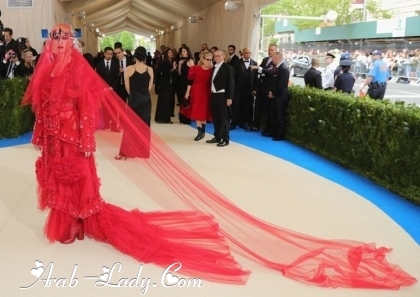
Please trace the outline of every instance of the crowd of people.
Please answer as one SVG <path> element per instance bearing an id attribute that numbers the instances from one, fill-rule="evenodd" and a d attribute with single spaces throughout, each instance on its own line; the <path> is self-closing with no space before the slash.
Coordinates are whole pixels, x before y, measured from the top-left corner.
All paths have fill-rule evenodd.
<path id="1" fill-rule="evenodd" d="M 411 50 L 407 49 L 403 49 L 402 51 L 389 50 L 383 51 L 379 49 L 382 53 L 381 54 L 382 59 L 386 64 L 392 76 L 402 78 L 401 82 L 409 83 L 412 80 L 416 80 L 420 79 L 420 49 Z M 334 49 L 328 52 L 326 51 L 315 50 L 305 51 L 291 51 L 283 50 L 284 55 L 289 63 L 300 56 L 317 57 L 321 59 L 329 53 L 331 53 L 338 57 L 344 54 L 349 55 L 350 59 L 353 62 L 351 71 L 364 78 L 368 72 L 373 61 L 369 51 L 356 50 L 351 52 L 343 50 Z M 338 58 L 335 62 L 336 66 L 338 66 L 339 61 Z"/>

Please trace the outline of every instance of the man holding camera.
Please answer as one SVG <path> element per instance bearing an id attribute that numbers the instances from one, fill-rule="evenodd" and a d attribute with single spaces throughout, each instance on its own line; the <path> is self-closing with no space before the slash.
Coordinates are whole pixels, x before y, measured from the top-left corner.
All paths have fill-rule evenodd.
<path id="1" fill-rule="evenodd" d="M 5 57 L 5 54 L 10 50 L 14 51 L 13 52 L 18 54 L 20 52 L 18 43 L 12 38 L 13 34 L 13 30 L 9 28 L 4 28 L 2 32 L 2 40 L 3 44 L 0 47 L 0 58 L 2 61 Z"/>
<path id="2" fill-rule="evenodd" d="M 15 77 L 15 71 L 20 62 L 18 54 L 12 50 L 8 50 L 6 53 L 4 58 L 0 64 L 1 64 L 0 69 L 0 76 L 4 79 L 11 78 Z"/>

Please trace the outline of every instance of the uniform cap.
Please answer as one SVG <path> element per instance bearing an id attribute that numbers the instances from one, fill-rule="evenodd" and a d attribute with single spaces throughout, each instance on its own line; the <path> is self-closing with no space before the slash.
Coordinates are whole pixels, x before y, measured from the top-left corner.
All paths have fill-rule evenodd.
<path id="1" fill-rule="evenodd" d="M 382 55 L 382 51 L 381 53 L 379 50 L 375 50 L 370 53 L 372 55 Z"/>
<path id="2" fill-rule="evenodd" d="M 340 61 L 340 66 L 345 67 L 350 67 L 352 65 L 352 61 L 349 59 L 345 59 Z"/>

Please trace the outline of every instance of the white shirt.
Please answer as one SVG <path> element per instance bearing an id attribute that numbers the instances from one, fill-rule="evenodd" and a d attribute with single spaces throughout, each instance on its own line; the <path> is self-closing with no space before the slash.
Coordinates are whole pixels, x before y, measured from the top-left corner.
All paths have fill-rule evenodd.
<path id="1" fill-rule="evenodd" d="M 126 63 L 126 58 L 125 57 L 121 60 L 119 60 L 119 68 L 121 68 L 121 62 L 123 62 L 122 69 L 123 67 L 125 72 L 127 66 Z"/>
<path id="2" fill-rule="evenodd" d="M 337 67 L 334 67 L 333 63 L 332 63 L 327 66 L 322 74 L 322 85 L 324 89 L 334 87 L 334 82 L 335 84 L 334 77 L 334 72 L 336 68 Z"/>
<path id="3" fill-rule="evenodd" d="M 244 62 L 245 68 L 248 69 L 250 64 L 250 59 L 246 60 L 243 58 L 242 59 Z"/>
<path id="4" fill-rule="evenodd" d="M 215 65 L 214 68 L 215 68 L 213 73 L 212 80 L 212 84 L 211 89 L 212 93 L 224 93 L 225 91 L 225 89 L 222 89 L 218 91 L 216 91 L 216 89 L 214 85 L 213 81 L 216 76 L 218 71 L 219 71 L 220 68 L 223 63 L 223 62 L 220 63 Z"/>

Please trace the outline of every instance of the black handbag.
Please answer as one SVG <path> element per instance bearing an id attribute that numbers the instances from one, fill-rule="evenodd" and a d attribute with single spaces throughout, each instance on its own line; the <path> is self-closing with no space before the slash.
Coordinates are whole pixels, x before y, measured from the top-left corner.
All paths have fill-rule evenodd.
<path id="1" fill-rule="evenodd" d="M 184 97 L 181 102 L 181 106 L 184 108 L 188 108 L 190 105 L 190 97 L 186 98 Z"/>

